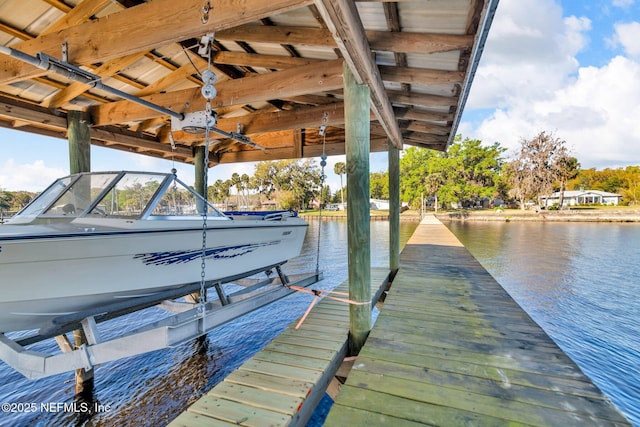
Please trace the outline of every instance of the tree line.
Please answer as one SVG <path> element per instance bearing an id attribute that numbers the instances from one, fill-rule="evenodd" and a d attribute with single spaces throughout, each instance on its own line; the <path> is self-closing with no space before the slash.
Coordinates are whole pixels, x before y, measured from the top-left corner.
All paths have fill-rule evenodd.
<path id="1" fill-rule="evenodd" d="M 483 205 L 490 200 L 515 201 L 523 208 L 528 201 L 540 202 L 541 198 L 556 191 L 585 189 L 598 190 L 622 194 L 624 204 L 637 205 L 640 199 L 640 166 L 602 170 L 588 169 L 582 170 L 578 159 L 571 155 L 565 141 L 548 132 L 541 132 L 532 139 L 522 139 L 513 158 L 504 158 L 506 149 L 497 142 L 487 146 L 477 139 L 457 137 L 445 153 L 411 146 L 403 151 L 400 160 L 400 200 L 417 209 L 425 200 L 434 208 L 451 206 L 466 207 Z M 218 179 L 208 186 L 208 199 L 216 204 L 243 209 L 260 209 L 267 200 L 278 209 L 306 209 L 313 200 L 322 203 L 344 203 L 346 190 L 343 178 L 347 176 L 345 162 L 336 162 L 333 172 L 340 177 L 340 188 L 334 191 L 324 183 L 323 171 L 313 159 L 293 160 L 264 161 L 256 164 L 253 175 L 235 173 L 227 180 Z M 13 192 L 0 190 L 0 212 L 20 210 L 36 195 L 25 191 Z M 388 172 L 372 172 L 370 176 L 370 192 L 373 199 L 389 199 Z"/>

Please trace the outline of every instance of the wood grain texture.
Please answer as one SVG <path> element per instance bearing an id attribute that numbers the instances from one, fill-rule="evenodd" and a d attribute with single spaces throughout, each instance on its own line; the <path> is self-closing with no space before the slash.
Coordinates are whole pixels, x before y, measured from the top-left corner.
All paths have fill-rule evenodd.
<path id="1" fill-rule="evenodd" d="M 363 425 L 412 425 L 416 423 L 437 426 L 503 426 L 522 425 L 545 426 L 630 426 L 621 414 L 581 370 L 511 298 L 507 293 L 468 252 L 445 226 L 434 219 L 420 224 L 401 254 L 400 267 L 376 323 L 326 421 L 326 426 Z"/>

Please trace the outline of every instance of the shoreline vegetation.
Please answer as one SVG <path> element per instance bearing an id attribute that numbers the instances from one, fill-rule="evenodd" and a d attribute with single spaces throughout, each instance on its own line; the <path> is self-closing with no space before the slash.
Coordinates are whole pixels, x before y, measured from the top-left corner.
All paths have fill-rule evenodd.
<path id="1" fill-rule="evenodd" d="M 455 221 L 473 221 L 482 222 L 491 221 L 514 222 L 534 221 L 543 222 L 587 222 L 618 223 L 622 222 L 631 223 L 640 223 L 640 209 L 636 207 L 618 207 L 573 208 L 564 210 L 537 211 L 533 210 L 507 209 L 501 210 L 488 209 L 441 211 L 434 215 L 442 222 Z M 347 213 L 343 211 L 326 211 L 322 210 L 322 220 L 347 220 Z M 407 210 L 400 215 L 400 221 L 419 221 L 421 217 L 420 212 L 415 210 Z M 317 220 L 320 214 L 318 210 L 299 212 L 300 217 L 310 220 Z M 388 220 L 388 212 L 371 210 L 371 220 Z M 433 215 L 435 211 L 427 210 L 426 215 Z"/>

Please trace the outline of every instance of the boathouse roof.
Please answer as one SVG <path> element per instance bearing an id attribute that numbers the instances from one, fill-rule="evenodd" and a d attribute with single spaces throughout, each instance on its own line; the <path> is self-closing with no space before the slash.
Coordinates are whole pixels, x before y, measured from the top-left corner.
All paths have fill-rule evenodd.
<path id="1" fill-rule="evenodd" d="M 204 111 L 201 75 L 209 63 L 199 50 L 203 35 L 213 34 L 212 68 L 218 78 L 213 106 L 218 115 L 218 127 L 226 132 L 240 132 L 267 149 L 262 151 L 224 136 L 217 136 L 211 148 L 210 164 L 318 156 L 323 150 L 319 127 L 326 124 L 326 153 L 344 154 L 343 62 L 347 63 L 356 80 L 371 87 L 371 151 L 384 151 L 388 140 L 399 148 L 406 144 L 443 151 L 452 142 L 498 0 L 416 0 L 412 1 L 360 0 L 178 0 L 0 0 L 0 45 L 31 55 L 42 53 L 67 62 L 100 77 L 102 83 L 175 112 Z M 90 118 L 92 144 L 190 163 L 194 161 L 193 146 L 202 145 L 204 136 L 171 129 L 170 116 L 58 74 L 37 68 L 6 54 L 0 53 L 0 126 L 62 138 L 66 138 L 66 115 L 69 110 L 85 110 Z"/>

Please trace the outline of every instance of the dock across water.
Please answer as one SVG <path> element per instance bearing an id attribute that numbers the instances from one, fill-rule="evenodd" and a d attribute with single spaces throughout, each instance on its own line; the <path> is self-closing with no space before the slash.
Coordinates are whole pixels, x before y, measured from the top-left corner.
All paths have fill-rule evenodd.
<path id="1" fill-rule="evenodd" d="M 421 222 L 401 254 L 399 271 L 394 280 L 379 316 L 325 422 L 327 426 L 514 426 L 631 426 L 629 422 L 576 365 L 518 305 L 442 223 L 430 217 Z M 309 410 L 334 374 L 345 351 L 348 326 L 348 309 L 341 303 L 324 299 L 311 314 L 323 329 L 310 322 L 297 331 L 290 328 L 175 420 L 171 425 L 305 425 Z M 378 289 L 383 275 L 372 275 L 372 287 Z"/>

